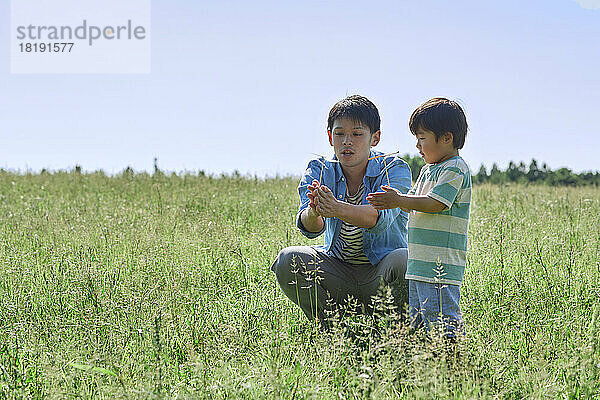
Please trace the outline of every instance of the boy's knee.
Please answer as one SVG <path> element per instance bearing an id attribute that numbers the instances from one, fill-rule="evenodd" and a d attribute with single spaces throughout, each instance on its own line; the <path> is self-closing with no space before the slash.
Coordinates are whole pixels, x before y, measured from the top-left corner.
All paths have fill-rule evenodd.
<path id="1" fill-rule="evenodd" d="M 392 251 L 386 258 L 387 268 L 384 275 L 384 279 L 387 284 L 392 284 L 401 285 L 406 284 L 405 277 L 406 270 L 407 266 L 407 249 L 402 248 Z"/>
<path id="2" fill-rule="evenodd" d="M 290 279 L 293 273 L 292 271 L 296 269 L 299 265 L 300 259 L 299 253 L 297 247 L 288 247 L 281 250 L 272 265 L 271 269 L 276 275 L 278 281 L 281 282 Z"/>
<path id="3" fill-rule="evenodd" d="M 383 271 L 383 283 L 389 286 L 393 295 L 395 304 L 402 309 L 402 313 L 409 299 L 409 295 L 408 282 L 405 278 L 407 259 L 407 248 L 400 248 L 389 253 L 384 260 L 385 264 L 382 265 Z"/>

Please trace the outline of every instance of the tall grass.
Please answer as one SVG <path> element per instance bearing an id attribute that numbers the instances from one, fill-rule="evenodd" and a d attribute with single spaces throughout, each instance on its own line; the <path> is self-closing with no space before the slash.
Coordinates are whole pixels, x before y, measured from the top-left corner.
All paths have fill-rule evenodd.
<path id="1" fill-rule="evenodd" d="M 425 340 L 386 318 L 350 317 L 340 322 L 340 329 L 328 334 L 320 331 L 281 293 L 269 268 L 279 250 L 285 246 L 315 243 L 301 236 L 294 227 L 297 199 L 295 178 L 260 179 L 238 177 L 172 176 L 126 173 L 112 178 L 97 174 L 65 173 L 22 175 L 0 172 L 0 398 L 80 397 L 116 398 L 295 398 L 600 398 L 600 190 L 591 188 L 560 188 L 513 186 L 480 186 L 475 188 L 469 236 L 468 264 L 461 299 L 468 337 L 454 348 L 433 339 Z"/>

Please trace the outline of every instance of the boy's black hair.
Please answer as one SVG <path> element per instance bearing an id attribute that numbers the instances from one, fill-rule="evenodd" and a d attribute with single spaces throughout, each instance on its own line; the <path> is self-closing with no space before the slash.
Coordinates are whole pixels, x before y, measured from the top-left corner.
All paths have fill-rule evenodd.
<path id="1" fill-rule="evenodd" d="M 447 132 L 453 133 L 453 148 L 460 149 L 463 147 L 468 128 L 468 126 L 464 112 L 458 103 L 444 98 L 433 98 L 424 103 L 413 112 L 410 118 L 409 125 L 411 131 L 415 136 L 419 128 L 434 132 L 436 141 Z"/>
<path id="2" fill-rule="evenodd" d="M 335 120 L 345 118 L 364 124 L 370 129 L 370 133 L 372 134 L 380 130 L 380 116 L 377 108 L 370 100 L 363 96 L 359 95 L 351 95 L 342 100 L 338 101 L 330 110 L 327 123 L 327 130 L 331 132 Z"/>

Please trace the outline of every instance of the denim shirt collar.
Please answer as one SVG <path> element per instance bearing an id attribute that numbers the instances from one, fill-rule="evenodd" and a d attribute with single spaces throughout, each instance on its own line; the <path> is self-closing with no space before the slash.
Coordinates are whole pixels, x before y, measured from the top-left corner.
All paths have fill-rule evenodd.
<path id="1" fill-rule="evenodd" d="M 381 172 L 381 168 L 379 166 L 382 158 L 377 159 L 373 159 L 368 161 L 367 166 L 365 173 L 365 177 L 374 177 L 378 176 Z M 339 182 L 344 176 L 340 163 L 336 162 L 337 163 L 332 163 L 336 172 L 336 182 Z M 382 154 L 384 153 L 376 152 L 372 150 L 370 152 L 369 158 L 378 155 Z M 335 153 L 332 158 L 333 160 L 337 160 Z"/>

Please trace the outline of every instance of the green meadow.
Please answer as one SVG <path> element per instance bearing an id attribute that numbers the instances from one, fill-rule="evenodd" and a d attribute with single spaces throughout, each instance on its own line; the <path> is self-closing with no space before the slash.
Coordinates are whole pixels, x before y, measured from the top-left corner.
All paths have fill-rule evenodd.
<path id="1" fill-rule="evenodd" d="M 269 267 L 282 247 L 300 244 L 321 244 L 321 239 L 310 241 L 299 234 L 293 222 L 297 208 L 296 178 L 257 179 L 237 176 L 176 175 L 125 173 L 110 178 L 101 173 L 14 174 L 0 170 L 0 399 L 28 398 L 359 399 L 449 398 L 454 399 L 600 399 L 600 188 L 478 184 L 474 189 L 470 224 L 468 263 L 460 300 L 468 336 L 452 346 L 434 336 L 427 338 L 409 331 L 393 314 L 385 313 L 380 318 L 347 316 L 333 332 L 323 332 L 311 322 L 282 294 Z M 388 306 L 383 293 L 381 307 Z"/>

